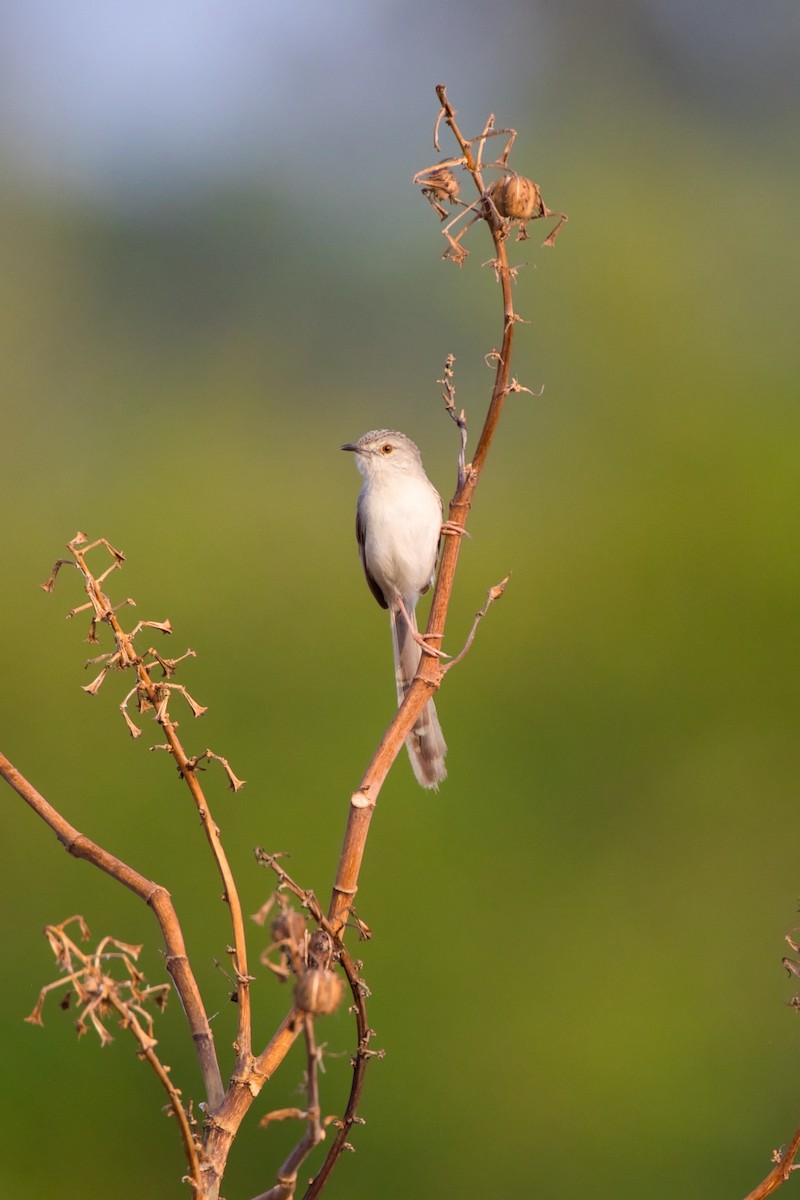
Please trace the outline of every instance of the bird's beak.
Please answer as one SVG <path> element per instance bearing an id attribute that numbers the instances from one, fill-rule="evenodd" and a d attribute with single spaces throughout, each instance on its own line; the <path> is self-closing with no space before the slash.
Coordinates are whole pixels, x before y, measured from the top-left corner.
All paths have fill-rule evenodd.
<path id="1" fill-rule="evenodd" d="M 346 451 L 357 452 L 358 448 L 355 444 L 348 443 L 341 446 L 339 450 Z"/>

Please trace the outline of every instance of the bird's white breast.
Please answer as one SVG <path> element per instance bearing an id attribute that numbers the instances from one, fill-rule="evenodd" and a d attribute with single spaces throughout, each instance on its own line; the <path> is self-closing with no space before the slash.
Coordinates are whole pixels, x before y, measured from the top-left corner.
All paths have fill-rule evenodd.
<path id="1" fill-rule="evenodd" d="M 374 475 L 362 494 L 362 511 L 366 533 L 364 551 L 368 569 L 388 600 L 400 594 L 408 606 L 413 607 L 420 593 L 430 585 L 436 564 L 442 516 L 441 502 L 437 492 L 425 475 L 419 476 L 401 471 L 387 471 Z"/>

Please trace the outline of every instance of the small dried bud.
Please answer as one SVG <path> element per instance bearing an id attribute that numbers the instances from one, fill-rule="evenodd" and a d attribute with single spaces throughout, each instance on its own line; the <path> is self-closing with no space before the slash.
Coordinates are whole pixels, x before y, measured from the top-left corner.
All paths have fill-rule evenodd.
<path id="1" fill-rule="evenodd" d="M 298 979 L 294 989 L 294 999 L 298 1007 L 305 1012 L 313 1014 L 329 1014 L 335 1011 L 341 1001 L 343 993 L 343 980 L 331 970 L 312 968 L 303 973 Z"/>
<path id="2" fill-rule="evenodd" d="M 501 217 L 524 222 L 543 215 L 544 210 L 538 185 L 525 177 L 514 174 L 506 174 L 491 184 L 487 191 Z"/>

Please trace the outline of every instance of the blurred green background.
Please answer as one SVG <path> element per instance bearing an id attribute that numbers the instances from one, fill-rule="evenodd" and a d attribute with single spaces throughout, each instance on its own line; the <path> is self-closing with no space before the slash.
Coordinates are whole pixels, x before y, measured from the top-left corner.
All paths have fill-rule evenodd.
<path id="1" fill-rule="evenodd" d="M 183 729 L 189 749 L 221 752 L 249 785 L 233 797 L 213 770 L 207 785 L 249 913 L 271 890 L 251 848 L 290 851 L 293 874 L 328 898 L 351 792 L 393 710 L 389 632 L 360 575 L 352 529 L 358 477 L 337 446 L 376 426 L 398 426 L 415 438 L 445 499 L 454 489 L 456 439 L 436 387 L 446 353 L 455 353 L 457 395 L 476 437 L 492 381 L 483 359 L 501 340 L 499 296 L 477 227 L 463 271 L 442 262 L 439 223 L 409 181 L 433 161 L 434 84 L 444 81 L 466 131 L 477 132 L 489 112 L 520 130 L 513 161 L 570 220 L 553 251 L 538 246 L 549 226 L 513 248 L 520 314 L 513 373 L 538 396 L 511 397 L 477 498 L 451 609 L 449 648 L 458 647 L 488 587 L 511 570 L 512 583 L 439 698 L 451 772 L 438 797 L 417 789 L 404 756 L 387 782 L 372 826 L 357 907 L 376 935 L 363 952 L 377 1042 L 387 1055 L 368 1075 L 363 1128 L 329 1188 L 330 1197 L 651 1196 L 742 1197 L 769 1169 L 769 1156 L 800 1120 L 797 1019 L 780 962 L 800 891 L 795 836 L 798 767 L 798 461 L 797 14 L 790 6 L 648 2 L 466 5 L 307 3 L 294 14 L 247 1 L 137 6 L 16 0 L 4 8 L 0 143 L 3 583 L 0 591 L 1 749 L 76 826 L 172 890 L 227 1066 L 234 1026 L 219 960 L 229 939 L 217 881 L 196 820 L 166 758 L 129 739 L 116 708 L 129 683 L 110 677 L 96 699 L 83 694 L 86 625 L 63 615 L 82 600 L 77 578 L 62 572 L 54 598 L 37 588 L 75 530 L 108 538 L 128 555 L 111 595 L 137 599 L 137 617 L 173 621 L 170 654 L 196 648 L 180 677 L 209 713 Z M 95 934 L 146 942 L 145 970 L 161 980 L 160 936 L 146 909 L 95 871 L 71 860 L 10 790 L 4 790 L 0 879 L 5 920 L 0 1022 L 5 1191 L 25 1198 L 182 1195 L 180 1148 L 157 1087 L 121 1033 L 104 1051 L 51 1002 L 43 1030 L 22 1023 L 54 971 L 41 927 L 81 911 Z M 255 1128 L 258 1114 L 296 1102 L 302 1064 L 294 1054 L 258 1101 L 233 1153 L 224 1194 L 244 1200 L 268 1187 L 293 1130 Z M 333 1055 L 322 1095 L 326 1112 L 343 1110 L 353 1027 L 342 1012 L 320 1027 Z M 160 1024 L 161 1050 L 185 1096 L 198 1096 L 198 1078 L 176 1001 Z M 286 992 L 262 976 L 254 988 L 259 1042 L 285 1013 Z"/>

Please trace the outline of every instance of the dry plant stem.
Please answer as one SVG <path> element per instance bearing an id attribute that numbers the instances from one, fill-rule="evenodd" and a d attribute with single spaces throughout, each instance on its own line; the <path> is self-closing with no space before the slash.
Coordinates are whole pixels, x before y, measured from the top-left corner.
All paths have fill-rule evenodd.
<path id="1" fill-rule="evenodd" d="M 303 1200 L 315 1200 L 322 1192 L 335 1165 L 344 1150 L 351 1148 L 348 1138 L 352 1126 L 360 1121 L 357 1111 L 362 1090 L 367 1062 L 379 1053 L 369 1049 L 369 1043 L 373 1035 L 367 1020 L 364 991 L 356 965 L 340 938 L 337 942 L 339 960 L 350 985 L 354 1001 L 352 1010 L 355 1014 L 358 1038 L 358 1048 L 353 1060 L 353 1076 L 350 1093 L 344 1116 L 338 1127 L 324 1163 L 304 1194 Z"/>
<path id="2" fill-rule="evenodd" d="M 292 1200 L 297 1186 L 297 1175 L 302 1164 L 311 1152 L 326 1136 L 320 1120 L 320 1106 L 318 1080 L 319 1057 L 314 1033 L 314 1018 L 309 1014 L 304 1014 L 303 1026 L 306 1043 L 307 1107 L 305 1115 L 308 1123 L 304 1135 L 285 1160 L 278 1172 L 276 1185 L 253 1200 Z"/>
<path id="3" fill-rule="evenodd" d="M 198 1156 L 197 1149 L 188 1120 L 179 1095 L 173 1086 L 165 1069 L 151 1049 L 147 1048 L 141 1051 L 141 1055 L 152 1066 L 169 1097 L 171 1109 L 178 1122 L 189 1170 L 188 1180 L 196 1194 L 200 1187 L 200 1161 Z"/>
<path id="4" fill-rule="evenodd" d="M 178 1123 L 189 1168 L 188 1179 L 196 1193 L 200 1188 L 200 1164 L 196 1145 L 189 1122 L 178 1091 L 172 1083 L 168 1072 L 154 1051 L 148 1037 L 137 1020 L 112 996 L 111 1000 L 123 1019 L 123 1023 L 129 1027 L 139 1043 L 141 1056 L 153 1069 L 167 1094 L 172 1112 Z"/>
<path id="5" fill-rule="evenodd" d="M 441 662 L 431 656 L 423 654 L 417 676 L 351 799 L 344 841 L 328 914 L 332 928 L 339 933 L 347 920 L 355 895 L 368 832 L 377 797 L 388 772 L 427 701 L 440 685 L 444 672 Z M 501 285 L 503 310 L 503 335 L 489 407 L 472 462 L 467 467 L 449 507 L 449 521 L 456 527 L 465 528 L 474 493 L 486 460 L 509 390 L 511 351 L 517 317 L 514 311 L 511 288 L 511 276 L 502 221 L 490 205 L 484 205 L 484 215 L 494 243 L 496 273 Z M 426 634 L 437 640 L 443 637 L 462 540 L 458 535 L 445 538 Z M 455 137 L 480 197 L 485 193 L 479 163 L 472 154 L 471 143 L 461 134 L 443 84 L 435 88 L 441 105 L 439 121 L 444 120 Z"/>
<path id="6" fill-rule="evenodd" d="M 763 1200 L 777 1190 L 789 1177 L 794 1170 L 798 1169 L 794 1161 L 800 1149 L 800 1127 L 795 1132 L 789 1145 L 780 1157 L 772 1171 L 767 1175 L 763 1181 L 746 1196 L 744 1200 Z"/>
<path id="7" fill-rule="evenodd" d="M 131 890 L 152 909 L 161 929 L 166 951 L 165 963 L 183 1005 L 195 1045 L 209 1106 L 212 1110 L 222 1103 L 224 1091 L 212 1033 L 199 990 L 187 956 L 182 932 L 170 895 L 165 888 L 143 876 L 71 826 L 20 773 L 4 756 L 0 753 L 0 774 L 30 807 L 45 821 L 71 855 L 91 863 Z"/>
<path id="8" fill-rule="evenodd" d="M 75 539 L 69 546 L 85 581 L 86 590 L 97 620 L 106 622 L 111 628 L 117 649 L 123 653 L 127 662 L 135 664 L 139 686 L 155 710 L 173 757 L 195 803 L 224 888 L 224 898 L 228 905 L 232 925 L 233 941 L 232 963 L 237 977 L 238 1008 L 237 1055 L 237 1074 L 241 1073 L 251 1056 L 250 977 L 247 970 L 247 955 L 243 914 L 234 878 L 221 843 L 219 829 L 213 819 L 206 799 L 193 766 L 181 745 L 175 726 L 168 714 L 161 692 L 135 648 L 131 636 L 122 629 L 112 605 L 100 587 L 102 576 L 97 580 L 86 563 L 85 554 L 98 543 L 82 547 Z"/>
<path id="9" fill-rule="evenodd" d="M 342 1121 L 336 1121 L 337 1131 L 330 1145 L 325 1161 L 305 1192 L 303 1200 L 313 1200 L 321 1194 L 338 1160 L 344 1151 L 352 1148 L 347 1138 L 354 1124 L 363 1123 L 357 1112 L 367 1064 L 373 1057 L 382 1057 L 382 1052 L 369 1049 L 374 1033 L 368 1022 L 365 999 L 369 993 L 360 976 L 360 964 L 353 959 L 340 935 L 335 932 L 325 916 L 315 895 L 299 886 L 281 866 L 280 857 L 257 848 L 256 853 L 257 860 L 274 871 L 278 877 L 280 889 L 288 889 L 309 912 L 319 928 L 324 929 L 332 939 L 336 957 L 348 981 L 353 999 L 351 1010 L 355 1017 L 358 1042 L 356 1053 L 352 1060 L 353 1075 L 350 1093 Z M 356 921 L 364 937 L 370 936 L 361 922 Z M 255 1200 L 266 1200 L 262 1195 Z"/>
<path id="10" fill-rule="evenodd" d="M 74 558 L 60 561 L 44 588 L 50 591 L 59 567 L 67 563 L 79 566 L 90 602 L 71 613 L 94 610 L 89 639 L 94 640 L 98 621 L 110 625 L 115 639 L 117 664 L 135 669 L 140 698 L 153 708 L 175 762 L 194 799 L 223 884 L 231 916 L 234 946 L 231 951 L 236 978 L 238 1017 L 237 1058 L 229 1086 L 224 1088 L 209 1023 L 188 959 L 179 923 L 167 890 L 144 877 L 73 828 L 6 759 L 0 756 L 0 773 L 55 832 L 71 854 L 93 863 L 145 900 L 157 915 L 167 948 L 166 964 L 184 1006 L 197 1050 L 206 1091 L 205 1124 L 196 1195 L 203 1200 L 218 1200 L 220 1185 L 229 1152 L 242 1120 L 261 1090 L 283 1060 L 303 1027 L 299 1012 L 292 1008 L 264 1050 L 255 1057 L 251 1050 L 250 1002 L 243 916 L 233 877 L 195 769 L 210 752 L 191 760 L 186 756 L 168 712 L 169 689 L 151 677 L 150 667 L 136 649 L 132 638 L 144 624 L 168 632 L 168 623 L 141 623 L 129 634 L 122 629 L 101 586 L 109 572 L 122 563 L 122 557 L 104 540 L 88 545 L 81 534 L 69 545 Z M 102 543 L 115 560 L 104 574 L 95 577 L 86 562 L 84 555 Z M 232 788 L 238 783 L 223 761 Z M 194 1178 L 196 1163 L 190 1157 L 188 1166 Z"/>
<path id="11" fill-rule="evenodd" d="M 204 1183 L 200 1193 L 204 1200 L 218 1200 L 220 1183 L 229 1152 L 242 1121 L 262 1089 L 283 1061 L 303 1027 L 298 1010 L 292 1009 L 286 1016 L 263 1052 L 250 1060 L 242 1074 L 234 1076 L 222 1104 L 206 1119 L 206 1133 L 204 1143 L 204 1161 L 200 1164 Z"/>

